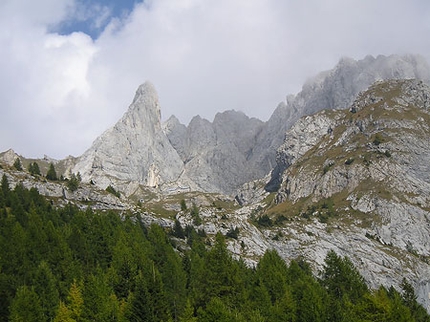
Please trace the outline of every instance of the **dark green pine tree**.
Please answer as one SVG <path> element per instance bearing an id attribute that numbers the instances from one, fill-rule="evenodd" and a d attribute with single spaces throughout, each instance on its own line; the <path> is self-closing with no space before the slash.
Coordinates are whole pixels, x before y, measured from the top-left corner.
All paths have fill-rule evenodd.
<path id="1" fill-rule="evenodd" d="M 216 237 L 215 244 L 205 258 L 205 270 L 206 286 L 203 293 L 206 304 L 212 297 L 222 297 L 224 302 L 228 305 L 237 306 L 242 304 L 244 301 L 244 284 L 239 267 L 238 263 L 232 259 L 231 255 L 227 249 L 225 242 L 225 238 L 221 233 L 217 233 Z"/>
<path id="2" fill-rule="evenodd" d="M 172 234 L 173 236 L 181 239 L 185 239 L 185 232 L 179 221 L 179 220 L 176 219 L 174 223 L 174 226 L 172 230 Z"/>
<path id="3" fill-rule="evenodd" d="M 79 183 L 80 185 L 81 179 L 80 174 L 77 175 L 73 173 L 70 176 L 70 177 L 67 182 L 67 186 L 69 190 L 73 192 L 77 190 L 79 187 Z"/>
<path id="4" fill-rule="evenodd" d="M 51 270 L 46 262 L 42 261 L 39 265 L 35 273 L 33 281 L 35 291 L 39 297 L 43 315 L 43 319 L 46 321 L 52 321 L 55 317 L 58 308 L 59 302 L 59 294 L 56 280 Z"/>
<path id="5" fill-rule="evenodd" d="M 119 237 L 117 242 L 113 249 L 113 254 L 111 264 L 108 270 L 109 279 L 118 299 L 123 300 L 127 299 L 129 295 L 135 288 L 135 278 L 138 272 L 138 264 L 137 264 L 129 241 L 126 234 L 122 233 Z"/>
<path id="6" fill-rule="evenodd" d="M 353 319 L 352 307 L 358 303 L 369 291 L 367 286 L 363 278 L 347 257 L 343 258 L 339 256 L 332 250 L 327 253 L 321 282 L 327 291 L 329 296 L 327 303 L 329 309 L 328 312 L 330 321 L 343 321 Z"/>
<path id="7" fill-rule="evenodd" d="M 10 196 L 11 192 L 9 182 L 7 177 L 6 174 L 3 174 L 1 182 L 1 191 L 3 198 L 4 205 L 7 207 L 10 207 Z"/>
<path id="8" fill-rule="evenodd" d="M 285 262 L 279 255 L 275 250 L 267 250 L 264 255 L 257 264 L 256 275 L 257 280 L 261 282 L 265 287 L 268 290 L 272 304 L 279 300 L 283 298 L 286 293 L 287 287 L 286 283 L 287 273 L 287 266 Z"/>
<path id="9" fill-rule="evenodd" d="M 254 308 L 258 308 L 261 313 L 267 320 L 276 321 L 288 321 L 295 315 L 295 304 L 292 298 L 291 291 L 287 283 L 287 266 L 285 262 L 275 250 L 267 250 L 266 252 L 257 265 L 254 284 L 249 296 Z"/>
<path id="10" fill-rule="evenodd" d="M 56 171 L 53 163 L 50 163 L 49 168 L 47 172 L 46 177 L 48 180 L 57 181 L 58 179 Z"/>
<path id="11" fill-rule="evenodd" d="M 363 278 L 358 271 L 347 257 L 343 258 L 339 256 L 332 250 L 327 253 L 322 279 L 322 282 L 328 291 L 330 295 L 337 299 L 342 299 L 345 295 L 353 302 L 357 301 L 365 295 L 368 291 L 368 288 Z"/>
<path id="12" fill-rule="evenodd" d="M 294 304 L 295 317 L 300 321 L 323 321 L 327 320 L 325 317 L 325 303 L 327 296 L 327 294 L 325 290 L 315 279 L 308 264 L 301 260 L 299 261 L 294 260 L 289 264 L 287 278 L 289 287 Z"/>
<path id="13" fill-rule="evenodd" d="M 169 307 L 160 273 L 153 262 L 148 264 L 148 269 L 145 273 L 145 277 L 142 272 L 137 278 L 136 287 L 131 299 L 131 305 L 129 317 L 129 321 L 137 322 L 152 321 L 156 322 L 161 321 L 168 321 L 170 317 L 170 313 Z"/>
<path id="14" fill-rule="evenodd" d="M 21 171 L 23 170 L 22 165 L 20 158 L 16 158 L 13 165 L 16 170 Z"/>
<path id="15" fill-rule="evenodd" d="M 181 259 L 174 250 L 171 245 L 167 235 L 161 227 L 157 225 L 151 225 L 150 229 L 148 232 L 148 239 L 152 244 L 151 259 L 155 262 L 158 269 L 159 269 L 166 292 L 166 297 L 169 302 L 172 316 L 176 320 L 186 306 L 186 285 L 187 281 L 185 272 L 183 268 Z"/>
<path id="16" fill-rule="evenodd" d="M 118 303 L 116 303 L 116 297 L 112 296 L 113 292 L 106 275 L 99 267 L 94 274 L 88 277 L 83 292 L 83 298 L 84 306 L 82 315 L 85 321 L 118 321 Z"/>
<path id="17" fill-rule="evenodd" d="M 29 171 L 31 175 L 36 176 L 40 176 L 41 174 L 39 166 L 37 162 L 33 162 L 29 164 L 28 171 Z"/>
<path id="18" fill-rule="evenodd" d="M 245 322 L 246 320 L 242 317 L 240 313 L 230 308 L 218 297 L 213 297 L 209 302 L 205 308 L 199 308 L 198 313 L 198 321 L 205 322 Z"/>

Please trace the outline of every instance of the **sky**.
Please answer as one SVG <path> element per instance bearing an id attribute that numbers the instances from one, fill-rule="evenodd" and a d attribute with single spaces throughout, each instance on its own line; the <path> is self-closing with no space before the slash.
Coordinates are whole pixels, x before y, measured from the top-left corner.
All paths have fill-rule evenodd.
<path id="1" fill-rule="evenodd" d="M 321 71 L 331 69 L 344 56 L 361 59 L 368 55 L 419 54 L 430 60 L 430 0 L 219 0 L 215 1 L 203 0 L 0 0 L 0 152 L 11 148 L 25 157 L 42 157 L 46 155 L 59 159 L 69 155 L 78 156 L 91 146 L 96 137 L 115 124 L 127 110 L 139 85 L 147 81 L 153 83 L 158 93 L 163 121 L 173 114 L 186 126 L 193 116 L 198 115 L 212 121 L 216 113 L 233 109 L 266 121 L 278 104 L 289 94 L 297 94 L 306 80 Z"/>

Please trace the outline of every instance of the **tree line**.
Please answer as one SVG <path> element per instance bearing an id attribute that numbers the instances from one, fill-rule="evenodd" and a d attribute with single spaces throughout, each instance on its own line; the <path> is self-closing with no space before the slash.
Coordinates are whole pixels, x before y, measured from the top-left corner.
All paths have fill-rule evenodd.
<path id="1" fill-rule="evenodd" d="M 288 264 L 273 250 L 268 250 L 253 269 L 240 260 L 234 260 L 226 247 L 225 236 L 218 233 L 212 242 L 204 233 L 189 226 L 183 228 L 177 223 L 173 229 L 164 229 L 157 225 L 146 226 L 138 215 L 94 211 L 90 208 L 83 210 L 70 204 L 58 209 L 35 189 L 26 189 L 20 183 L 11 190 L 6 176 L 2 177 L 0 190 L 0 321 L 230 321 L 430 321 L 426 311 L 418 304 L 412 287 L 405 280 L 399 292 L 392 287 L 370 290 L 349 259 L 331 251 L 327 254 L 323 271 L 319 276 L 314 276 L 308 264 L 301 259 L 293 260 Z"/>

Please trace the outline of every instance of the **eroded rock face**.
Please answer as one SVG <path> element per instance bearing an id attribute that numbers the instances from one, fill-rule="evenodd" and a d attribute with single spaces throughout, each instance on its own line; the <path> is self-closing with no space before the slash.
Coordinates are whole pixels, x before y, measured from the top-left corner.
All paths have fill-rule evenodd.
<path id="1" fill-rule="evenodd" d="M 330 199 L 334 204 L 337 228 L 329 234 L 313 229 L 306 239 L 315 240 L 314 235 L 319 235 L 322 242 L 314 246 L 321 251 L 332 248 L 354 259 L 355 263 L 362 266 L 362 272 L 370 284 L 399 285 L 403 276 L 409 277 L 415 286 L 425 307 L 429 304 L 428 293 L 430 274 L 429 260 L 430 256 L 430 179 L 429 175 L 430 155 L 430 87 L 421 81 L 413 80 L 392 80 L 377 83 L 361 94 L 348 110 L 326 111 L 300 119 L 287 133 L 284 144 L 278 149 L 277 160 L 288 168 L 281 175 L 281 185 L 276 197 L 277 203 L 308 204 Z M 314 208 L 315 213 L 308 212 L 306 216 L 313 218 L 322 212 Z M 318 258 L 315 250 L 305 250 L 312 253 L 311 257 Z M 364 239 L 364 234 L 371 242 Z M 374 247 L 375 242 L 381 246 Z M 298 235 L 296 239 L 303 239 Z"/>
<path id="2" fill-rule="evenodd" d="M 424 58 L 416 55 L 397 56 L 399 55 L 381 56 L 376 57 L 368 56 L 362 60 L 357 61 L 350 58 L 344 58 L 331 70 L 322 72 L 305 83 L 301 92 L 294 96 L 290 95 L 285 103 L 279 105 L 265 126 L 257 142 L 256 154 L 265 157 L 256 164 L 261 167 L 266 167 L 267 172 L 271 171 L 274 165 L 280 166 L 279 159 L 276 163 L 276 151 L 284 140 L 283 134 L 298 120 L 303 116 L 313 114 L 324 109 L 344 109 L 349 107 L 360 92 L 366 89 L 376 81 L 391 79 L 420 79 L 428 82 L 430 78 L 430 68 Z M 278 188 L 279 182 L 277 175 L 285 170 L 284 166 L 280 167 L 269 185 L 269 189 L 274 191 Z"/>
<path id="3" fill-rule="evenodd" d="M 360 95 L 349 111 L 326 111 L 302 118 L 287 132 L 285 142 L 277 151 L 277 160 L 289 169 L 282 174 L 281 187 L 278 198 L 282 201 L 282 195 L 293 202 L 311 195 L 315 198 L 325 198 L 346 188 L 353 189 L 366 179 L 379 183 L 383 183 L 385 187 L 414 197 L 403 198 L 419 198 L 419 204 L 428 205 L 429 201 L 423 196 L 430 196 L 430 187 L 428 169 L 430 158 L 428 152 L 430 93 L 429 87 L 420 81 L 412 80 L 397 81 L 393 80 L 376 84 Z"/>
<path id="4" fill-rule="evenodd" d="M 242 184 L 251 180 L 260 175 L 260 171 L 254 168 L 251 160 L 253 156 L 253 149 L 256 143 L 256 138 L 264 123 L 254 118 L 250 118 L 241 112 L 233 111 L 227 111 L 216 115 L 213 122 L 203 119 L 199 116 L 194 117 L 186 128 L 170 119 L 165 127 L 168 138 L 181 157 L 185 165 L 183 174 L 194 181 L 201 191 L 231 194 Z"/>
<path id="5" fill-rule="evenodd" d="M 119 122 L 102 134 L 80 158 L 73 170 L 76 173 L 80 171 L 83 181 L 87 182 L 91 181 L 103 188 L 117 181 L 131 182 L 135 181 L 145 186 L 155 187 L 178 180 L 184 168 L 182 160 L 165 135 L 161 127 L 160 108 L 157 94 L 152 84 L 146 83 L 138 88 L 134 99 L 128 110 Z"/>
<path id="6" fill-rule="evenodd" d="M 266 189 L 276 191 L 280 183 L 280 175 L 289 164 L 288 159 L 283 163 L 276 159 L 276 150 L 282 143 L 286 132 L 300 117 L 323 109 L 344 108 L 350 104 L 358 92 L 366 88 L 377 79 L 414 77 L 430 80 L 430 69 L 422 58 L 415 56 L 379 56 L 375 58 L 369 56 L 359 61 L 343 58 L 333 70 L 321 73 L 306 83 L 300 93 L 295 96 L 289 96 L 286 102 L 281 102 L 267 123 L 251 118 L 240 112 L 228 111 L 217 114 L 212 123 L 198 116 L 194 117 L 188 126 L 183 125 L 175 117 L 171 117 L 164 125 L 160 124 L 160 109 L 156 92 L 152 85 L 148 83 L 140 86 L 128 111 L 114 127 L 108 130 L 95 141 L 92 147 L 81 156 L 76 166 L 71 170 L 76 173 L 80 172 L 85 181 L 92 181 L 102 188 L 110 184 L 133 182 L 150 187 L 168 187 L 174 190 L 178 187 L 185 189 L 228 194 L 232 194 L 247 182 L 263 178 L 275 167 L 272 179 Z"/>

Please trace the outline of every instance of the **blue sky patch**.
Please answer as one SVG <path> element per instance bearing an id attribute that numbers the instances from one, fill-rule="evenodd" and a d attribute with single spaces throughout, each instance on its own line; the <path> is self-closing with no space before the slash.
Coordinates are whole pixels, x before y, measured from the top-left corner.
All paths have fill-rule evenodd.
<path id="1" fill-rule="evenodd" d="M 64 35 L 70 34 L 74 32 L 82 32 L 88 34 L 93 39 L 97 39 L 112 19 L 117 18 L 122 19 L 130 14 L 136 4 L 143 0 L 97 0 L 93 1 L 87 0 L 78 0 L 64 21 L 53 27 L 51 31 Z"/>

